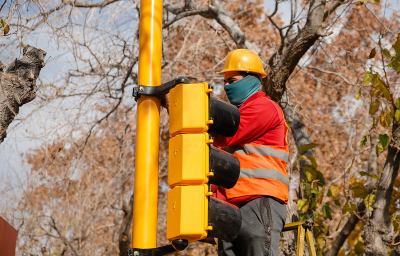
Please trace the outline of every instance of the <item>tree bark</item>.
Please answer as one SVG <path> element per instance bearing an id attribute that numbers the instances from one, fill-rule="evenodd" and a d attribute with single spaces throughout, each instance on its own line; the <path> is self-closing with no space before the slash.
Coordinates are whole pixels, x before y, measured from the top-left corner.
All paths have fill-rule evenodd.
<path id="1" fill-rule="evenodd" d="M 400 152 L 399 148 L 400 142 L 400 124 L 393 120 L 392 139 L 388 149 L 388 153 L 384 167 L 379 180 L 376 200 L 373 206 L 373 211 L 372 215 L 364 229 L 363 238 L 365 243 L 364 248 L 366 256 L 384 256 L 388 255 L 388 247 L 392 242 L 394 232 L 389 213 L 389 209 L 393 188 L 394 182 L 399 170 L 400 158 Z"/>
<path id="2" fill-rule="evenodd" d="M 40 71 L 44 66 L 44 57 L 46 56 L 46 52 L 40 49 L 28 45 L 23 48 L 23 55 L 20 60 L 16 59 L 13 63 L 7 65 L 4 69 L 0 70 L 0 143 L 3 142 L 6 135 L 6 130 L 19 112 L 19 108 L 23 105 L 31 101 L 35 98 L 37 89 L 36 85 L 36 81 L 39 75 Z"/>
<path id="3" fill-rule="evenodd" d="M 281 104 L 285 117 L 286 121 L 291 123 L 290 127 L 296 144 L 297 149 L 303 145 L 310 144 L 310 140 L 304 123 L 291 100 L 286 90 L 282 98 Z M 295 255 L 297 248 L 296 244 L 297 238 L 297 232 L 283 232 L 284 241 L 282 250 L 285 256 Z M 290 200 L 287 207 L 287 212 L 286 223 L 290 223 L 295 222 L 299 220 L 297 206 L 292 200 Z M 299 170 L 300 174 L 298 190 L 298 198 L 302 199 L 301 190 L 301 181 L 305 178 L 304 169 L 305 166 L 309 165 L 309 163 L 303 160 L 300 160 L 300 166 Z M 310 149 L 301 153 L 301 155 L 308 156 L 313 154 L 313 150 Z M 306 250 L 306 244 L 305 246 L 305 256 L 309 255 L 308 254 L 308 250 Z"/>
<path id="4" fill-rule="evenodd" d="M 291 123 L 290 127 L 296 144 L 296 147 L 299 148 L 304 145 L 310 144 L 311 143 L 307 132 L 306 127 L 298 112 L 295 110 L 295 106 L 290 99 L 290 98 L 286 91 L 281 95 L 283 96 L 280 104 L 284 112 L 285 117 L 287 121 Z M 303 170 L 306 165 L 310 165 L 305 161 L 300 159 L 300 180 L 306 178 Z M 299 153 L 304 156 L 308 156 L 313 154 L 313 150 L 312 149 Z"/>

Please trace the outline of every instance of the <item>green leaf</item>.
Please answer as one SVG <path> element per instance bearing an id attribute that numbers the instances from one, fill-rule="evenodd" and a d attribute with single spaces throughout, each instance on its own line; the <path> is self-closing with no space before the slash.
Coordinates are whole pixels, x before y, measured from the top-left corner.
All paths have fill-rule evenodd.
<path id="1" fill-rule="evenodd" d="M 312 166 L 305 166 L 304 169 L 304 174 L 305 174 L 308 181 L 311 182 L 312 182 L 312 181 L 317 179 L 317 173 Z"/>
<path id="2" fill-rule="evenodd" d="M 392 99 L 390 91 L 386 88 L 383 90 L 383 94 L 386 99 L 390 102 L 392 101 Z"/>
<path id="3" fill-rule="evenodd" d="M 315 194 L 316 198 L 319 194 L 319 191 L 316 187 L 315 189 L 312 189 L 311 192 L 313 194 Z"/>
<path id="4" fill-rule="evenodd" d="M 291 126 L 292 122 L 293 121 L 288 121 L 290 120 L 286 121 L 286 124 L 289 128 Z"/>
<path id="5" fill-rule="evenodd" d="M 308 216 L 307 213 L 300 213 L 299 216 L 299 221 L 308 220 Z"/>
<path id="6" fill-rule="evenodd" d="M 317 206 L 316 205 L 317 201 L 313 198 L 311 196 L 310 201 L 310 208 L 313 209 Z"/>
<path id="7" fill-rule="evenodd" d="M 9 33 L 10 29 L 7 23 L 2 19 L 1 18 L 0 22 L 3 28 L 4 34 L 5 35 L 7 35 Z"/>
<path id="8" fill-rule="evenodd" d="M 318 167 L 317 163 L 315 159 L 312 155 L 310 155 L 306 157 L 311 161 L 312 165 L 316 170 Z"/>
<path id="9" fill-rule="evenodd" d="M 360 147 L 363 151 L 364 149 L 364 148 L 368 139 L 368 135 L 365 135 L 362 139 L 360 143 Z"/>
<path id="10" fill-rule="evenodd" d="M 391 56 L 389 50 L 388 51 L 385 47 L 382 51 L 385 57 L 390 58 Z"/>
<path id="11" fill-rule="evenodd" d="M 367 195 L 364 185 L 361 183 L 357 183 L 357 185 L 355 184 L 356 185 L 352 188 L 353 194 L 353 196 L 357 198 L 365 198 Z"/>
<path id="12" fill-rule="evenodd" d="M 379 137 L 378 147 L 379 153 L 383 152 L 388 146 L 390 142 L 390 139 L 388 135 L 386 134 L 380 134 Z"/>
<path id="13" fill-rule="evenodd" d="M 376 50 L 377 49 L 373 48 L 370 53 L 368 57 L 368 59 L 374 58 L 376 54 Z"/>
<path id="14" fill-rule="evenodd" d="M 322 210 L 323 216 L 326 218 L 330 218 L 328 219 L 332 220 L 331 209 L 329 203 L 330 202 L 327 202 L 323 205 Z"/>
<path id="15" fill-rule="evenodd" d="M 366 71 L 364 77 L 362 84 L 362 85 L 366 85 L 370 83 L 372 77 L 372 73 L 368 71 Z"/>
<path id="16" fill-rule="evenodd" d="M 314 211 L 313 214 L 313 221 L 315 222 L 317 220 L 318 216 L 318 212 L 316 211 Z"/>
<path id="17" fill-rule="evenodd" d="M 396 110 L 395 115 L 395 120 L 398 122 L 400 122 L 400 110 Z"/>
<path id="18" fill-rule="evenodd" d="M 311 196 L 311 183 L 306 180 L 308 179 L 303 179 L 302 182 L 304 192 L 309 196 Z"/>
<path id="19" fill-rule="evenodd" d="M 398 56 L 399 55 L 400 57 L 400 33 L 399 33 L 396 41 L 392 46 L 393 50 L 394 49 Z"/>
<path id="20" fill-rule="evenodd" d="M 364 253 L 364 243 L 362 241 L 358 241 L 356 245 L 354 247 L 354 251 L 356 254 L 357 255 L 363 255 Z"/>
<path id="21" fill-rule="evenodd" d="M 339 201 L 340 200 L 335 199 L 337 200 L 334 200 L 335 205 L 340 207 L 341 205 Z"/>
<path id="22" fill-rule="evenodd" d="M 376 197 L 376 195 L 374 194 L 369 194 L 368 196 L 364 198 L 364 203 L 368 210 L 369 209 L 371 212 L 373 209 L 373 205 L 375 201 Z"/>
<path id="23" fill-rule="evenodd" d="M 396 55 L 392 57 L 391 60 L 387 66 L 390 67 L 394 68 L 393 69 L 396 73 L 400 73 L 400 59 L 399 55 Z"/>
<path id="24" fill-rule="evenodd" d="M 330 188 L 331 193 L 334 198 L 336 198 L 339 194 L 341 190 L 341 185 L 332 185 Z"/>
<path id="25" fill-rule="evenodd" d="M 346 202 L 343 207 L 342 212 L 342 214 L 353 213 L 355 211 L 356 211 L 357 208 L 355 204 L 350 202 Z"/>
<path id="26" fill-rule="evenodd" d="M 353 196 L 359 198 L 365 198 L 367 195 L 365 188 L 363 183 L 358 181 L 356 177 L 351 177 L 349 181 L 349 187 L 353 192 Z"/>
<path id="27" fill-rule="evenodd" d="M 400 99 L 399 97 L 395 103 L 396 108 L 399 109 L 400 109 Z"/>
<path id="28" fill-rule="evenodd" d="M 320 144 L 311 143 L 309 144 L 307 144 L 300 146 L 298 150 L 299 150 L 299 153 L 303 153 L 303 152 L 311 149 L 319 145 Z"/>
<path id="29" fill-rule="evenodd" d="M 385 128 L 388 128 L 390 125 L 391 118 L 390 113 L 390 111 L 381 111 L 380 120 L 381 125 Z"/>
<path id="30" fill-rule="evenodd" d="M 298 201 L 298 210 L 303 211 L 301 212 L 306 212 L 308 210 L 309 206 L 309 201 L 306 199 L 302 199 Z"/>
<path id="31" fill-rule="evenodd" d="M 369 113 L 372 115 L 376 113 L 379 108 L 380 104 L 380 103 L 377 99 L 376 101 L 370 104 Z"/>
<path id="32" fill-rule="evenodd" d="M 359 100 L 361 97 L 361 89 L 356 95 L 356 99 Z"/>
<path id="33" fill-rule="evenodd" d="M 362 176 L 370 176 L 368 177 L 374 178 L 374 179 L 379 181 L 379 176 L 367 173 L 363 171 L 361 171 L 360 174 Z"/>
<path id="34" fill-rule="evenodd" d="M 323 186 L 326 184 L 325 181 L 324 177 L 322 173 L 323 172 L 317 171 L 317 173 L 318 185 L 322 187 Z"/>
<path id="35" fill-rule="evenodd" d="M 385 88 L 383 84 L 382 86 L 382 81 L 379 75 L 379 74 L 376 73 L 372 75 L 372 86 L 375 88 L 379 88 L 381 90 L 383 88 Z"/>

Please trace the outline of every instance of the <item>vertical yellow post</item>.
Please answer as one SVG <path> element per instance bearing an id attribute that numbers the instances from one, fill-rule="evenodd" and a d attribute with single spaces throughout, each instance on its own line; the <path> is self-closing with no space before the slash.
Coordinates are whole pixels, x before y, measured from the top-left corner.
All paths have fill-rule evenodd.
<path id="1" fill-rule="evenodd" d="M 297 246 L 297 256 L 303 256 L 304 254 L 304 246 L 305 234 L 305 230 L 303 226 L 301 225 L 299 225 L 298 228 Z"/>
<path id="2" fill-rule="evenodd" d="M 306 231 L 306 239 L 309 251 L 309 255 L 312 256 L 317 256 L 315 248 L 313 235 L 311 230 L 308 228 Z"/>
<path id="3" fill-rule="evenodd" d="M 157 230 L 158 189 L 159 141 L 160 107 L 160 100 L 154 97 L 142 96 L 138 99 L 137 120 L 136 147 L 136 165 L 134 195 L 133 220 L 132 239 L 132 248 L 156 248 Z M 157 86 L 161 84 L 161 65 L 162 43 L 162 0 L 141 0 L 140 17 L 139 75 L 139 85 L 153 86 Z"/>

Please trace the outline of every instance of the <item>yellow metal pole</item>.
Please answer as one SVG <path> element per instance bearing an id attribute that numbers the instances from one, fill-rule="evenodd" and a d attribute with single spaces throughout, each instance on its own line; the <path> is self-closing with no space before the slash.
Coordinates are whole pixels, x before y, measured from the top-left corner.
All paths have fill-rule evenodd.
<path id="1" fill-rule="evenodd" d="M 134 197 L 132 239 L 132 247 L 143 249 L 156 247 L 157 231 L 158 187 L 159 143 L 160 107 L 160 100 L 154 97 L 142 96 L 138 99 L 137 120 L 136 143 L 136 163 Z M 140 17 L 140 34 L 139 57 L 139 85 L 154 86 L 161 85 L 162 24 L 162 0 L 141 0 Z"/>
<path id="2" fill-rule="evenodd" d="M 306 231 L 306 239 L 309 251 L 309 255 L 312 256 L 317 256 L 315 248 L 313 235 L 311 230 L 308 228 Z"/>
<path id="3" fill-rule="evenodd" d="M 297 256 L 303 256 L 304 254 L 304 247 L 305 231 L 304 227 L 301 225 L 299 225 L 298 228 L 297 249 Z"/>

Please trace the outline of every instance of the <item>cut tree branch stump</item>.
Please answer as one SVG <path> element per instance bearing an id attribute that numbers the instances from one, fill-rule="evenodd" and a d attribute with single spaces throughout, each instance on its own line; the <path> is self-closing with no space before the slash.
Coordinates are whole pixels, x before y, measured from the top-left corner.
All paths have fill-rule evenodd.
<path id="1" fill-rule="evenodd" d="M 36 96 L 37 87 L 36 86 L 36 81 L 42 68 L 43 68 L 45 64 L 44 59 L 46 55 L 46 51 L 27 45 L 23 48 L 23 55 L 21 59 L 17 59 L 10 64 L 5 66 L 0 62 L 0 139 L 0 143 L 3 142 L 6 136 L 6 131 L 11 123 L 19 112 L 19 108 L 23 105 L 33 100 Z"/>

